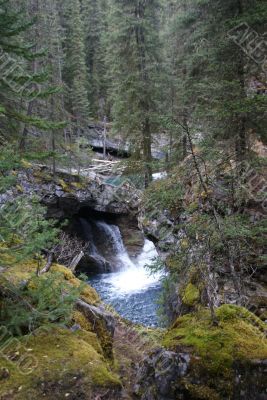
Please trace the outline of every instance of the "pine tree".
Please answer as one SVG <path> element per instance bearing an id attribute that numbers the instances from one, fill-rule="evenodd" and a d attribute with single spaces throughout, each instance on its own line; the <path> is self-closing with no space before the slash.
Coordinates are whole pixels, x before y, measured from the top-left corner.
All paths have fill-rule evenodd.
<path id="1" fill-rule="evenodd" d="M 79 0 L 69 0 L 66 6 L 66 15 L 67 13 L 66 22 L 67 26 L 66 49 L 64 78 L 69 87 L 69 108 L 77 125 L 79 132 L 79 127 L 85 127 L 88 121 L 89 117 L 88 86 L 88 74 L 86 66 L 85 38 L 81 14 L 81 6 Z"/>
<path id="2" fill-rule="evenodd" d="M 122 1 L 112 0 L 110 4 L 109 27 L 109 44 L 107 60 L 109 67 L 109 78 L 111 83 L 110 96 L 114 126 L 116 130 L 124 133 L 135 150 L 139 150 L 142 154 L 145 174 L 145 180 L 146 186 L 151 179 L 151 167 L 152 155 L 151 151 L 153 130 L 155 126 L 155 118 L 157 94 L 157 86 L 158 48 L 159 44 L 158 29 L 157 1 L 146 2 L 137 0 L 130 2 L 126 0 Z"/>
<path id="3" fill-rule="evenodd" d="M 93 116 L 103 121 L 104 116 L 108 113 L 107 104 L 107 88 L 108 84 L 105 77 L 106 73 L 105 57 L 106 53 L 107 14 L 108 10 L 107 0 L 98 1 L 96 0 L 82 0 L 81 14 L 84 27 L 85 37 L 85 42 L 86 62 L 88 73 L 88 91 L 90 110 Z"/>
<path id="4" fill-rule="evenodd" d="M 175 33 L 179 48 L 175 86 L 176 90 L 180 95 L 176 102 L 177 106 L 177 119 L 182 123 L 189 122 L 196 132 L 200 131 L 208 146 L 210 158 L 213 148 L 215 152 L 215 158 L 218 157 L 218 150 L 227 144 L 228 152 L 239 161 L 244 160 L 249 149 L 248 135 L 252 132 L 261 135 L 263 131 L 263 121 L 261 117 L 267 97 L 255 94 L 248 95 L 252 75 L 261 76 L 261 68 L 254 63 L 246 56 L 245 51 L 234 42 L 228 32 L 236 27 L 241 23 L 248 23 L 252 29 L 262 25 L 266 14 L 260 1 L 254 2 L 238 0 L 234 1 L 200 1 L 193 0 L 188 2 L 178 1 L 172 19 L 170 34 Z"/>
<path id="5" fill-rule="evenodd" d="M 41 130 L 47 131 L 51 129 L 57 129 L 63 126 L 63 122 L 51 121 L 48 117 L 47 113 L 40 113 L 36 105 L 38 101 L 43 101 L 59 90 L 55 87 L 48 86 L 48 76 L 47 72 L 37 70 L 37 64 L 40 63 L 45 54 L 43 50 L 37 49 L 36 43 L 28 42 L 24 40 L 30 30 L 34 28 L 35 19 L 33 19 L 34 13 L 28 19 L 24 12 L 12 9 L 11 0 L 5 0 L 2 4 L 2 8 L 0 14 L 0 24 L 1 38 L 0 45 L 2 49 L 0 65 L 1 69 L 0 85 L 1 89 L 1 95 L 0 102 L 3 108 L 2 113 L 6 117 L 1 119 L 1 129 L 3 137 L 12 136 L 16 139 L 20 134 L 20 146 L 21 150 L 25 150 L 26 146 L 26 139 L 28 132 L 28 127 L 34 127 Z"/>

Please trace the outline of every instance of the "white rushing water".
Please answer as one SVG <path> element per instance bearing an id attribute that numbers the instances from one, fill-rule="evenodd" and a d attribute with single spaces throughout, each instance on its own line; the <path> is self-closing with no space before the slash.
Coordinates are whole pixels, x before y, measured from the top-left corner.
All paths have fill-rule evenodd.
<path id="1" fill-rule="evenodd" d="M 134 322 L 141 323 L 148 326 L 157 326 L 158 322 L 157 311 L 157 302 L 161 289 L 161 273 L 151 274 L 147 266 L 152 263 L 158 256 L 155 246 L 151 241 L 145 240 L 144 246 L 139 256 L 131 260 L 124 245 L 119 228 L 114 225 L 108 224 L 102 221 L 94 221 L 99 231 L 103 232 L 103 240 L 107 247 L 112 253 L 115 259 L 116 267 L 115 272 L 96 275 L 90 279 L 90 284 L 94 286 L 104 301 L 110 304 L 124 317 Z"/>
<path id="2" fill-rule="evenodd" d="M 153 172 L 152 177 L 154 181 L 163 179 L 167 177 L 167 172 L 165 171 L 161 172 L 154 173 Z"/>
<path id="3" fill-rule="evenodd" d="M 104 279 L 105 282 L 110 284 L 110 289 L 116 293 L 120 293 L 122 295 L 131 293 L 136 292 L 144 291 L 151 286 L 158 284 L 160 278 L 160 274 L 151 274 L 151 273 L 146 266 L 152 263 L 158 255 L 156 250 L 154 244 L 148 240 L 146 240 L 142 253 L 138 256 L 134 262 L 130 260 L 130 265 L 128 261 L 129 257 L 126 251 L 119 254 L 120 259 L 122 264 L 127 265 L 127 267 L 120 270 L 116 272 L 106 276 Z"/>
<path id="4" fill-rule="evenodd" d="M 134 265 L 129 256 L 123 242 L 119 227 L 115 225 L 108 224 L 102 221 L 97 221 L 96 224 L 97 228 L 104 233 L 104 237 L 107 245 L 116 258 L 117 260 L 117 266 L 116 270 L 126 270 L 130 269 L 134 267 Z"/>

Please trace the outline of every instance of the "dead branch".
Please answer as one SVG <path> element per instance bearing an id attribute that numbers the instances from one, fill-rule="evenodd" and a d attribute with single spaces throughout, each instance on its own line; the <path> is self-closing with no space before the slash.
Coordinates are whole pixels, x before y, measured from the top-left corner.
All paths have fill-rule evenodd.
<path id="1" fill-rule="evenodd" d="M 40 276 L 48 272 L 49 272 L 50 269 L 52 265 L 54 257 L 54 255 L 53 251 L 49 251 L 47 259 L 47 262 L 44 268 L 37 272 L 37 275 Z"/>
<path id="2" fill-rule="evenodd" d="M 68 267 L 74 271 L 81 259 L 84 255 L 84 253 L 88 247 L 88 243 L 85 242 L 75 236 L 72 236 L 64 232 L 62 232 L 59 239 L 60 239 L 59 243 L 53 248 L 53 252 L 55 256 L 55 260 L 59 263 L 64 265 Z"/>

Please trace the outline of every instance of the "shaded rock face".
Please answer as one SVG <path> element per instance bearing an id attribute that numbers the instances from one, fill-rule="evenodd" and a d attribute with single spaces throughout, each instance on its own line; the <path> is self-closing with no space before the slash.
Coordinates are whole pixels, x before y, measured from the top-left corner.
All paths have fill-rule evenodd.
<path id="1" fill-rule="evenodd" d="M 104 126 L 97 124 L 90 124 L 83 134 L 88 141 L 88 143 L 92 149 L 96 152 L 103 153 L 104 149 Z M 110 137 L 109 132 L 109 128 L 107 131 L 107 136 L 105 140 L 106 152 L 111 155 L 121 158 L 125 158 L 130 156 L 130 150 L 128 145 L 119 137 L 115 138 L 114 137 Z"/>
<path id="2" fill-rule="evenodd" d="M 126 158 L 131 156 L 131 151 L 130 146 L 121 135 L 114 136 L 110 134 L 109 126 L 107 123 L 106 141 L 105 139 L 106 150 L 109 155 L 114 156 L 120 158 Z M 104 126 L 100 124 L 90 124 L 87 129 L 83 133 L 83 137 L 87 139 L 89 146 L 96 152 L 103 154 L 104 144 L 103 137 L 104 139 Z M 163 148 L 169 144 L 169 138 L 163 134 L 157 136 L 157 140 L 153 143 L 152 148 L 152 154 L 153 158 L 160 160 L 166 158 L 166 152 L 162 151 Z"/>
<path id="3" fill-rule="evenodd" d="M 86 188 L 74 190 L 70 193 L 59 191 L 57 186 L 55 186 L 51 189 L 43 185 L 40 189 L 44 191 L 44 195 L 42 201 L 48 208 L 49 217 L 58 218 L 71 216 L 77 213 L 82 208 L 87 207 L 97 212 L 103 212 L 118 215 L 127 215 L 131 209 L 135 207 L 132 203 L 134 200 L 128 187 L 116 187 L 96 182 L 87 184 Z"/>
<path id="4" fill-rule="evenodd" d="M 41 202 L 48 207 L 48 217 L 58 219 L 69 218 L 78 213 L 83 207 L 87 207 L 97 212 L 103 212 L 118 215 L 137 215 L 137 210 L 140 203 L 140 192 L 133 187 L 128 181 L 122 181 L 121 185 L 115 186 L 109 184 L 103 179 L 95 175 L 81 180 L 79 176 L 70 174 L 63 171 L 57 171 L 57 177 L 53 178 L 48 168 L 40 166 L 32 168 L 28 170 L 20 171 L 18 175 L 18 180 L 17 189 L 8 191 L 0 196 L 1 203 L 11 200 L 17 195 L 25 195 L 29 196 L 36 195 L 41 198 Z"/>
<path id="5" fill-rule="evenodd" d="M 157 349 L 139 365 L 137 376 L 137 382 L 135 386 L 135 394 L 138 399 L 145 400 L 196 400 L 200 399 L 211 400 L 267 400 L 265 376 L 267 371 L 267 360 L 263 361 L 259 360 L 248 363 L 236 363 L 233 368 L 233 375 L 229 381 L 231 395 L 224 395 L 208 388 L 209 376 L 204 372 L 196 376 L 192 371 L 192 366 L 194 359 L 190 353 L 184 352 L 178 353 L 161 349 Z"/>
<path id="6" fill-rule="evenodd" d="M 85 253 L 84 257 L 83 257 L 78 266 L 78 271 L 86 274 L 90 274 L 107 273 L 112 272 L 112 267 L 110 263 L 103 257 L 99 255 L 92 255 L 89 253 Z"/>
<path id="7" fill-rule="evenodd" d="M 134 215 L 124 216 L 123 215 L 118 218 L 116 222 L 120 230 L 123 240 L 125 246 L 130 256 L 135 258 L 141 253 L 144 243 L 144 236 L 143 232 L 139 229 L 138 224 L 137 217 L 136 219 Z"/>
<path id="8" fill-rule="evenodd" d="M 235 374 L 235 383 L 233 391 L 233 399 L 242 400 L 250 399 L 253 400 L 266 400 L 267 398 L 266 382 L 267 366 L 267 360 L 259 361 L 255 361 L 248 365 L 237 364 L 234 366 Z"/>
<path id="9" fill-rule="evenodd" d="M 183 399 L 187 399 L 184 397 L 185 391 L 182 383 L 179 388 L 179 380 L 185 376 L 189 368 L 190 356 L 185 353 L 178 354 L 174 352 L 161 349 L 157 349 L 148 357 L 144 359 L 143 363 L 139 367 L 137 378 L 137 383 L 135 387 L 135 393 L 141 400 L 160 400 Z"/>

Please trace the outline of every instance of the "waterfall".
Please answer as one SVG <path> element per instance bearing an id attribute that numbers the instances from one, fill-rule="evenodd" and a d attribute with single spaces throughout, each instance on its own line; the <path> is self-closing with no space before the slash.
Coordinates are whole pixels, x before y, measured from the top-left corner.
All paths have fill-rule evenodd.
<path id="1" fill-rule="evenodd" d="M 106 303 L 111 304 L 120 315 L 136 323 L 140 323 L 149 326 L 157 326 L 158 322 L 157 309 L 158 309 L 157 302 L 159 298 L 161 290 L 161 274 L 159 273 L 152 275 L 146 267 L 158 256 L 157 252 L 153 243 L 146 239 L 142 253 L 138 257 L 131 261 L 124 247 L 122 252 L 116 255 L 123 267 L 114 272 L 98 275 L 90 278 L 90 284 L 97 290 L 101 297 Z M 116 229 L 116 234 L 119 232 Z"/>
<path id="2" fill-rule="evenodd" d="M 112 256 L 115 256 L 117 262 L 117 266 L 116 270 L 121 270 L 131 268 L 135 268 L 135 266 L 131 260 L 123 243 L 123 242 L 120 230 L 118 226 L 108 224 L 102 221 L 96 221 L 96 225 L 99 230 L 104 233 L 103 240 L 107 240 L 107 246 L 112 246 L 109 250 Z M 112 254 L 113 250 L 114 254 Z"/>
<path id="3" fill-rule="evenodd" d="M 106 278 L 112 285 L 112 290 L 119 293 L 124 294 L 134 292 L 141 292 L 154 285 L 157 285 L 160 279 L 160 274 L 151 274 L 146 267 L 147 265 L 151 264 L 158 255 L 156 250 L 154 244 L 146 239 L 142 253 L 136 258 L 135 262 L 131 261 L 131 265 L 124 269 L 108 276 Z"/>
<path id="4" fill-rule="evenodd" d="M 158 323 L 157 310 L 157 300 L 161 290 L 161 274 L 151 274 L 146 266 L 152 263 L 158 255 L 154 244 L 146 239 L 141 253 L 138 257 L 131 259 L 124 245 L 121 233 L 119 227 L 101 220 L 92 219 L 88 220 L 81 218 L 80 221 L 83 231 L 83 236 L 90 244 L 88 251 L 91 253 L 88 259 L 88 269 L 92 268 L 92 260 L 99 263 L 99 272 L 90 277 L 90 283 L 98 292 L 103 300 L 110 304 L 123 316 L 135 322 L 139 322 L 148 326 L 156 326 Z M 110 268 L 106 270 L 103 266 L 103 262 L 109 264 Z"/>
<path id="5" fill-rule="evenodd" d="M 108 225 L 107 223 L 98 221 L 97 220 L 96 225 L 99 229 L 99 230 L 103 231 L 106 238 L 108 238 L 109 242 L 111 245 L 116 254 L 118 254 L 122 253 L 126 251 L 123 243 L 120 231 L 118 227 L 119 226 L 112 225 Z"/>

